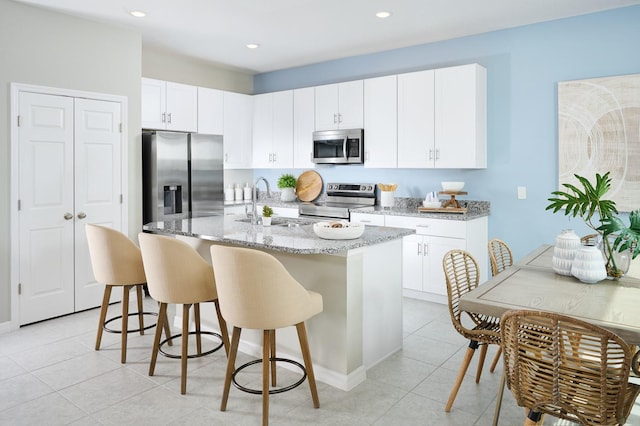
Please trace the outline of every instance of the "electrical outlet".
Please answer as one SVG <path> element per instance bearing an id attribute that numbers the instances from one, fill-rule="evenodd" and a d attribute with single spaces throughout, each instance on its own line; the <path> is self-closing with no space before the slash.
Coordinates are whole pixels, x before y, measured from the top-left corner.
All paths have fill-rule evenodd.
<path id="1" fill-rule="evenodd" d="M 517 198 L 520 199 L 526 199 L 526 187 L 523 186 L 519 186 L 517 189 Z"/>

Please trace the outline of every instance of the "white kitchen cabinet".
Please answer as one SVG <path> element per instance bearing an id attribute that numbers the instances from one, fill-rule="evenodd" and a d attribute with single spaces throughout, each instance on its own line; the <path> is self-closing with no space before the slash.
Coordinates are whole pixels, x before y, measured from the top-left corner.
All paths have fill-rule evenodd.
<path id="1" fill-rule="evenodd" d="M 397 163 L 399 168 L 434 168 L 434 123 L 435 119 L 434 110 L 434 70 L 427 70 L 398 75 L 398 110 Z"/>
<path id="2" fill-rule="evenodd" d="M 314 168 L 315 164 L 312 162 L 313 142 L 312 134 L 315 129 L 315 90 L 312 86 L 307 88 L 297 89 L 293 90 L 293 130 L 294 134 L 293 139 L 293 168 Z"/>
<path id="3" fill-rule="evenodd" d="M 486 168 L 486 69 L 477 64 L 466 65 L 404 74 L 398 75 L 398 168 Z"/>
<path id="4" fill-rule="evenodd" d="M 194 132 L 198 131 L 197 115 L 198 101 L 197 87 L 188 85 L 145 78 L 141 80 L 141 120 L 142 128 Z"/>
<path id="5" fill-rule="evenodd" d="M 224 118 L 223 122 L 224 130 L 224 169 L 244 169 L 251 168 L 252 154 L 252 128 L 253 100 L 252 96 L 243 94 L 225 91 L 223 96 L 224 104 Z"/>
<path id="6" fill-rule="evenodd" d="M 435 70 L 435 127 L 436 157 L 435 166 L 439 168 L 486 168 L 486 69 L 477 64 L 459 66 L 439 69 Z"/>
<path id="7" fill-rule="evenodd" d="M 398 115 L 397 100 L 397 75 L 383 76 L 364 80 L 364 104 L 365 154 L 364 166 L 374 168 L 396 168 L 398 163 L 397 119 Z"/>
<path id="8" fill-rule="evenodd" d="M 198 124 L 198 134 L 224 135 L 224 92 L 220 90 L 199 87 L 197 88 L 198 98 L 198 106 L 197 110 Z"/>
<path id="9" fill-rule="evenodd" d="M 293 91 L 283 91 L 257 95 L 253 97 L 254 102 L 253 121 L 253 168 L 293 168 Z"/>
<path id="10" fill-rule="evenodd" d="M 411 228 L 416 230 L 416 234 L 403 237 L 403 287 L 405 296 L 447 304 L 446 285 L 442 264 L 443 255 L 450 250 L 457 249 L 469 251 L 478 263 L 480 271 L 480 282 L 487 280 L 488 262 L 487 246 L 488 240 L 488 222 L 486 217 L 465 221 L 386 215 L 385 220 L 385 226 Z"/>
<path id="11" fill-rule="evenodd" d="M 316 130 L 326 130 L 341 129 L 360 128 L 364 128 L 363 86 L 363 80 L 357 80 L 348 82 L 319 86 L 315 87 L 315 120 Z"/>
<path id="12" fill-rule="evenodd" d="M 377 214 L 360 213 L 352 212 L 350 215 L 350 221 L 364 223 L 366 227 L 366 225 L 385 226 L 385 215 Z"/>

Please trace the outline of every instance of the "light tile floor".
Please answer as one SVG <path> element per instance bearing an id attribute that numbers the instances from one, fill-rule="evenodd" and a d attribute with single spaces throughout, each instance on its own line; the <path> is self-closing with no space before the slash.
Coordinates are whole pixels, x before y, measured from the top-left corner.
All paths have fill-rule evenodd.
<path id="1" fill-rule="evenodd" d="M 153 329 L 142 336 L 129 334 L 127 364 L 119 364 L 120 351 L 119 334 L 104 333 L 101 351 L 93 350 L 98 314 L 98 309 L 88 311 L 27 326 L 15 332 L 0 335 L 0 425 L 258 425 L 261 418 L 261 397 L 241 392 L 232 387 L 226 413 L 219 410 L 226 358 L 223 350 L 204 358 L 189 360 L 187 394 L 180 396 L 180 361 L 159 356 L 154 377 L 147 376 Z M 313 409 L 307 385 L 271 397 L 270 420 L 272 425 L 326 424 L 331 425 L 491 425 L 502 365 L 493 374 L 487 371 L 496 349 L 490 348 L 480 384 L 474 382 L 476 362 L 474 358 L 450 414 L 443 410 L 468 343 L 454 331 L 446 306 L 404 298 L 404 344 L 402 350 L 368 371 L 366 381 L 348 393 L 318 382 L 321 408 Z M 522 425 L 523 414 L 507 389 L 499 425 Z M 259 387 L 259 367 L 243 376 L 247 384 Z M 627 424 L 640 426 L 640 407 L 637 403 Z M 547 417 L 545 425 L 568 425 L 568 423 Z M 145 299 L 146 309 L 154 310 L 155 302 Z M 286 379 L 290 372 L 280 368 L 279 377 Z M 110 313 L 121 311 L 118 304 L 110 306 Z M 241 353 L 239 362 L 250 359 Z"/>

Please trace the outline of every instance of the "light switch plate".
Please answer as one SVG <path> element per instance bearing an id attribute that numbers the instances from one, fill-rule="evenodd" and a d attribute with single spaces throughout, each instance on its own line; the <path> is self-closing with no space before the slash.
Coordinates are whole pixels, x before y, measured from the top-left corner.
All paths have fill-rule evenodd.
<path id="1" fill-rule="evenodd" d="M 517 198 L 520 199 L 526 199 L 526 187 L 523 186 L 519 186 L 517 189 Z"/>

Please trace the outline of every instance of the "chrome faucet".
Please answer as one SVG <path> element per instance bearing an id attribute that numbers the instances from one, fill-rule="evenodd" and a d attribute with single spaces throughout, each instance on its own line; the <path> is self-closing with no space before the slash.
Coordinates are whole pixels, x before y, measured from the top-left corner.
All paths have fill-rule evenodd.
<path id="1" fill-rule="evenodd" d="M 267 196 L 271 197 L 269 182 L 263 177 L 257 178 L 253 187 L 252 196 L 252 205 L 251 224 L 256 226 L 257 222 L 257 205 L 256 207 L 257 199 L 257 185 L 261 180 L 265 182 L 267 192 Z"/>

